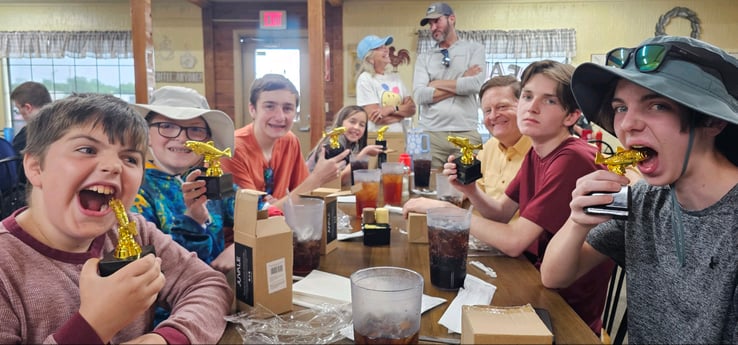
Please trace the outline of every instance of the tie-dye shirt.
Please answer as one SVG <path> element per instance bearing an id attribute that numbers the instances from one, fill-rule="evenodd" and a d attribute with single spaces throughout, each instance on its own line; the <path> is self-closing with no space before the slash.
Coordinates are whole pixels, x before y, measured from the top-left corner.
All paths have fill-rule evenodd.
<path id="1" fill-rule="evenodd" d="M 171 235 L 174 240 L 188 250 L 196 253 L 200 259 L 209 264 L 225 249 L 224 227 L 232 228 L 234 216 L 234 198 L 230 197 L 222 200 L 208 200 L 206 206 L 210 214 L 210 223 L 204 227 L 185 214 L 186 208 L 181 188 L 183 177 L 170 175 L 157 169 L 153 164 L 147 163 L 144 180 L 138 194 L 130 211 L 142 214 L 147 220 L 152 222 L 163 232 Z M 189 171 L 182 175 L 187 176 Z"/>

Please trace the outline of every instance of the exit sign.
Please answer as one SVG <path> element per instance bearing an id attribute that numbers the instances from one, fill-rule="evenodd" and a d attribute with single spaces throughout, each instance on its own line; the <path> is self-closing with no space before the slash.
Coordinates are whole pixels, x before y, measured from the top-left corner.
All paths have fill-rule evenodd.
<path id="1" fill-rule="evenodd" d="M 260 11 L 260 29 L 275 29 L 279 30 L 282 29 L 286 29 L 286 11 L 281 10 L 266 10 L 264 11 Z"/>

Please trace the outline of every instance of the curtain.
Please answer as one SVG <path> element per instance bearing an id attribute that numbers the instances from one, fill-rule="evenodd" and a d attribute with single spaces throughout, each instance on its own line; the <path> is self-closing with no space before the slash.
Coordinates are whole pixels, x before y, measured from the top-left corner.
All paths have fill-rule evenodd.
<path id="1" fill-rule="evenodd" d="M 25 57 L 40 58 L 53 58 L 70 57 L 77 58 L 86 57 L 91 54 L 98 58 L 129 58 L 133 57 L 131 31 L 84 31 L 78 32 L 56 31 L 17 31 L 15 32 L 0 32 L 0 58 L 21 58 Z"/>
<path id="2" fill-rule="evenodd" d="M 484 45 L 487 58 L 495 59 L 512 59 L 545 58 L 553 56 L 565 57 L 569 60 L 576 55 L 576 33 L 574 29 L 552 29 L 548 30 L 514 30 L 508 31 L 496 30 L 456 31 L 459 39 L 478 42 Z M 429 30 L 418 30 L 417 54 L 433 49 L 436 45 Z"/>

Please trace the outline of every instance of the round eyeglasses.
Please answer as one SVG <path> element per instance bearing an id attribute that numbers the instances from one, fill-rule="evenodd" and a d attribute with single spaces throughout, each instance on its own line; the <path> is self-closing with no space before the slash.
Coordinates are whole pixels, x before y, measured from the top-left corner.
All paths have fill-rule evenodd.
<path id="1" fill-rule="evenodd" d="M 206 127 L 187 127 L 181 126 L 177 124 L 169 122 L 158 122 L 149 124 L 149 127 L 157 127 L 158 133 L 162 136 L 166 138 L 177 138 L 181 133 L 184 129 L 186 134 L 187 139 L 191 140 L 202 141 L 208 139 L 210 136 L 210 130 Z"/>

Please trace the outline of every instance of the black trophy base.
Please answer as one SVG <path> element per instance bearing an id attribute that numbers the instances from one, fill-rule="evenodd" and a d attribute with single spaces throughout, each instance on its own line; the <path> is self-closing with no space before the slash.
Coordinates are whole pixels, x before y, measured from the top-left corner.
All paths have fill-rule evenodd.
<path id="1" fill-rule="evenodd" d="M 211 200 L 218 200 L 233 196 L 235 195 L 235 191 L 233 187 L 233 179 L 231 174 L 226 173 L 219 177 L 213 176 L 199 176 L 196 180 L 202 180 L 206 181 L 206 188 L 207 190 L 205 194 L 206 197 Z"/>
<path id="2" fill-rule="evenodd" d="M 630 186 L 627 185 L 622 187 L 620 191 L 616 193 L 592 193 L 592 195 L 597 195 L 612 194 L 614 198 L 613 202 L 605 205 L 592 206 L 584 208 L 585 213 L 596 215 L 609 215 L 616 219 L 628 219 L 630 212 L 629 212 L 631 205 L 631 199 Z"/>
<path id="3" fill-rule="evenodd" d="M 381 169 L 382 164 L 387 161 L 387 154 L 383 152 L 380 152 L 377 156 L 377 169 Z M 380 145 L 382 146 L 382 150 L 385 151 L 387 150 L 387 141 L 385 140 L 376 140 L 375 143 L 376 145 Z"/>
<path id="4" fill-rule="evenodd" d="M 325 146 L 324 144 L 325 152 L 325 158 L 328 159 L 332 158 L 344 152 L 346 149 L 345 147 L 341 146 L 338 148 L 331 148 L 330 145 L 326 144 Z M 346 162 L 346 164 L 349 164 L 350 154 L 343 158 Z"/>
<path id="5" fill-rule="evenodd" d="M 479 160 L 476 159 L 475 158 L 471 164 L 465 164 L 461 162 L 461 157 L 454 159 L 457 169 L 457 181 L 465 185 L 471 184 L 482 177 L 481 168 L 481 164 Z"/>
<path id="6" fill-rule="evenodd" d="M 98 263 L 98 269 L 101 276 L 105 277 L 110 275 L 114 273 L 118 270 L 137 259 L 146 255 L 151 254 L 155 255 L 155 251 L 153 245 L 149 245 L 142 248 L 142 252 L 139 257 L 134 257 L 123 259 L 119 259 L 114 256 L 114 250 L 104 255 L 103 259 Z"/>

